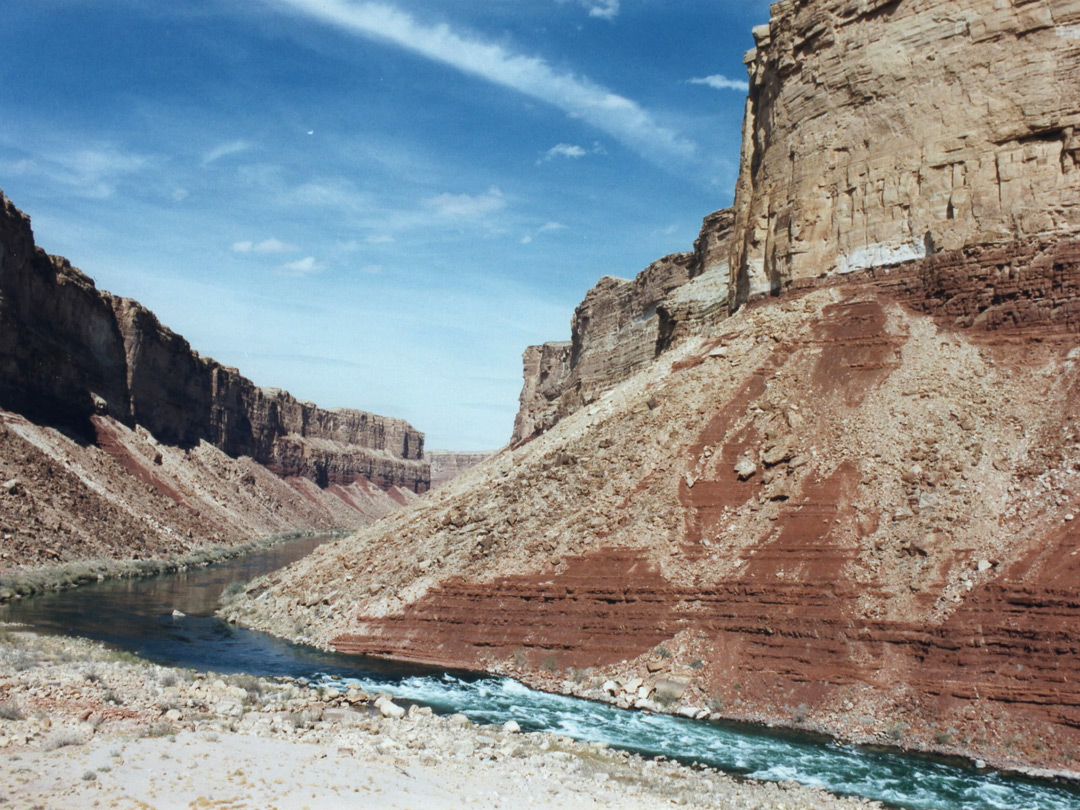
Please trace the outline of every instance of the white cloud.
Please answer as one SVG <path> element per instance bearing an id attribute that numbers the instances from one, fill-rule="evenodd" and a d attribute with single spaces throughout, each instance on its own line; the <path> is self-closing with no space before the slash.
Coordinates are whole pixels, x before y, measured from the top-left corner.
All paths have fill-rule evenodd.
<path id="1" fill-rule="evenodd" d="M 251 148 L 251 146 L 248 142 L 241 140 L 237 140 L 221 144 L 208 151 L 203 157 L 202 164 L 204 166 L 211 164 L 222 158 L 241 153 Z"/>
<path id="2" fill-rule="evenodd" d="M 424 204 L 433 210 L 436 216 L 441 218 L 462 220 L 481 219 L 506 207 L 506 202 L 502 192 L 497 188 L 493 187 L 485 193 L 478 195 L 444 193 L 424 200 Z"/>
<path id="3" fill-rule="evenodd" d="M 747 80 L 731 79 L 719 74 L 716 74 L 708 76 L 689 79 L 687 83 L 705 85 L 717 90 L 731 90 L 743 92 L 749 92 L 749 84 Z"/>
<path id="4" fill-rule="evenodd" d="M 654 117 L 637 103 L 583 77 L 556 70 L 542 58 L 514 53 L 506 48 L 454 30 L 446 24 L 427 24 L 392 6 L 380 3 L 343 0 L 265 0 L 289 7 L 323 22 L 364 37 L 384 40 L 424 57 L 548 103 L 610 134 L 649 158 L 690 160 L 697 150 L 694 144 L 657 122 Z M 619 7 L 609 0 L 595 0 L 588 5 L 605 15 Z"/>
<path id="5" fill-rule="evenodd" d="M 620 8 L 621 0 L 578 0 L 578 4 L 588 12 L 591 17 L 606 19 L 613 19 L 619 14 Z M 570 0 L 558 0 L 562 5 Z"/>
<path id="6" fill-rule="evenodd" d="M 588 154 L 586 150 L 580 146 L 571 144 L 559 143 L 544 153 L 541 159 L 542 162 L 547 162 L 559 157 L 575 159 L 583 157 Z"/>
<path id="7" fill-rule="evenodd" d="M 601 144 L 597 142 L 588 150 L 578 145 L 572 144 L 560 143 L 543 153 L 537 162 L 537 166 L 549 162 L 557 158 L 576 159 L 583 157 L 590 154 L 597 155 L 602 155 L 607 153 Z"/>
<path id="8" fill-rule="evenodd" d="M 63 186 L 76 196 L 94 199 L 104 199 L 112 197 L 115 193 L 117 183 L 126 176 L 138 173 L 149 165 L 149 159 L 143 156 L 124 152 L 110 145 L 103 145 L 91 148 L 56 149 L 0 167 L 10 173 L 35 177 Z"/>
<path id="9" fill-rule="evenodd" d="M 274 237 L 261 242 L 255 243 L 251 241 L 242 241 L 234 243 L 232 247 L 233 251 L 239 253 L 252 253 L 268 255 L 287 253 L 297 250 L 296 246 L 282 242 Z"/>
<path id="10" fill-rule="evenodd" d="M 520 243 L 524 245 L 532 243 L 536 237 L 544 233 L 564 230 L 568 227 L 561 223 L 553 221 L 549 221 L 539 228 L 532 234 L 528 234 L 521 239 Z"/>
<path id="11" fill-rule="evenodd" d="M 590 16 L 605 19 L 612 19 L 617 16 L 620 10 L 620 0 L 599 0 L 591 1 L 587 0 L 583 3 L 588 10 Z"/>
<path id="12" fill-rule="evenodd" d="M 294 277 L 305 277 L 320 272 L 325 269 L 323 264 L 319 262 L 311 255 L 302 259 L 280 265 L 277 269 L 279 275 Z"/>

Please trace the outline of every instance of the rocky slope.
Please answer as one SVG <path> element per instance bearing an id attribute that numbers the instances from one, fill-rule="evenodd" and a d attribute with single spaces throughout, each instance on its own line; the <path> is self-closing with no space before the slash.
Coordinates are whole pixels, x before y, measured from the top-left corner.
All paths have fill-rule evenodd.
<path id="1" fill-rule="evenodd" d="M 363 534 L 324 547 L 291 570 L 255 583 L 233 617 L 274 631 L 307 626 L 303 638 L 341 650 L 514 673 L 534 683 L 639 705 L 806 726 L 863 740 L 966 752 L 992 762 L 1069 768 L 1080 753 L 1080 668 L 1073 628 L 1080 616 L 1070 577 L 1079 547 L 1080 429 L 1072 405 L 1078 392 L 1076 321 L 1022 316 L 1051 302 L 1014 295 L 1012 306 L 965 308 L 971 327 L 957 327 L 958 312 L 987 282 L 974 267 L 997 277 L 1002 254 L 964 254 L 940 266 L 916 265 L 804 289 L 735 314 L 717 335 L 689 340 L 528 444 L 509 449 Z M 1080 244 L 1033 246 L 1006 268 L 1016 281 L 1000 292 L 1055 288 L 1074 306 L 1080 286 Z M 608 678 L 633 689 L 601 690 Z"/>
<path id="2" fill-rule="evenodd" d="M 362 477 L 385 488 L 402 486 L 420 494 L 428 487 L 428 469 L 423 460 L 423 435 L 401 420 L 346 409 L 326 411 L 277 389 L 261 389 L 235 371 L 197 354 L 182 337 L 169 330 L 139 303 L 98 291 L 91 280 L 63 258 L 49 256 L 34 244 L 29 219 L 0 195 L 0 406 L 90 440 L 96 436 L 92 416 L 102 414 L 130 427 L 140 425 L 169 446 L 192 447 L 205 440 L 232 457 L 248 456 L 282 474 L 306 476 L 320 485 L 348 484 Z"/>
<path id="3" fill-rule="evenodd" d="M 692 275 L 687 256 L 663 259 L 632 282 L 604 279 L 575 313 L 573 341 L 529 349 L 515 444 L 406 511 L 251 587 L 236 619 L 347 651 L 513 673 L 531 682 L 638 706 L 810 727 L 852 739 L 963 753 L 996 763 L 1075 771 L 1080 751 L 1080 604 L 1075 587 L 1080 549 L 1080 422 L 1080 243 L 1075 206 L 1080 180 L 1070 161 L 1080 48 L 1077 3 L 784 0 L 749 58 L 753 82 L 730 247 L 729 282 L 694 300 L 700 318 L 669 338 L 660 313 L 709 274 Z"/>
<path id="4" fill-rule="evenodd" d="M 49 256 L 36 246 L 28 218 L 0 193 L 0 483 L 0 531 L 3 539 L 0 567 L 96 557 L 146 557 L 182 553 L 208 543 L 230 543 L 291 529 L 364 525 L 428 489 L 430 467 L 423 459 L 423 435 L 403 421 L 352 410 L 325 411 L 274 389 L 260 389 L 234 370 L 202 357 L 138 303 L 97 290 L 93 281 L 63 259 Z"/>

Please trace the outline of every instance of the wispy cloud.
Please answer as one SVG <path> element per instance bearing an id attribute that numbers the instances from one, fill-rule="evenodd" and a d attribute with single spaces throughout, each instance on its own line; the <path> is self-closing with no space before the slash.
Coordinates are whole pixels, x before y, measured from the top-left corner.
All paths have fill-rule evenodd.
<path id="1" fill-rule="evenodd" d="M 545 152 L 541 158 L 542 162 L 548 162 L 558 157 L 567 158 L 580 158 L 589 153 L 581 146 L 563 143 L 560 143 Z"/>
<path id="2" fill-rule="evenodd" d="M 454 30 L 449 25 L 425 23 L 391 5 L 343 0 L 266 0 L 298 11 L 310 17 L 363 37 L 384 40 L 424 57 L 548 103 L 606 132 L 651 159 L 691 159 L 696 152 L 695 145 L 671 129 L 660 124 L 654 116 L 634 101 L 618 94 L 584 77 L 558 71 L 542 58 L 515 53 L 502 46 Z M 618 11 L 618 3 L 610 0 L 595 0 L 588 4 L 603 16 Z"/>
<path id="3" fill-rule="evenodd" d="M 595 143 L 591 149 L 587 150 L 579 145 L 573 144 L 559 143 L 543 153 L 537 162 L 538 165 L 549 162 L 557 158 L 578 159 L 590 154 L 605 154 L 605 151 L 601 144 Z"/>
<path id="4" fill-rule="evenodd" d="M 534 232 L 526 235 L 520 241 L 521 244 L 526 245 L 532 243 L 536 237 L 544 233 L 564 230 L 568 227 L 560 222 L 549 221 Z"/>
<path id="5" fill-rule="evenodd" d="M 103 145 L 90 148 L 78 148 L 44 152 L 1 166 L 6 172 L 38 178 L 61 186 L 77 196 L 92 199 L 107 199 L 115 194 L 117 184 L 126 177 L 137 173 L 148 167 L 150 158 L 121 150 L 111 145 Z"/>
<path id="6" fill-rule="evenodd" d="M 576 0 L 576 4 L 585 9 L 591 17 L 612 20 L 618 15 L 620 10 L 621 0 Z M 571 0 L 557 0 L 561 5 Z"/>
<path id="7" fill-rule="evenodd" d="M 209 165 L 223 158 L 244 152 L 251 148 L 251 144 L 242 140 L 236 140 L 218 145 L 204 154 L 202 162 L 203 167 Z"/>
<path id="8" fill-rule="evenodd" d="M 691 84 L 696 84 L 705 85 L 714 89 L 723 90 L 732 90 L 742 92 L 749 92 L 749 84 L 747 80 L 743 79 L 731 79 L 719 74 L 702 77 L 690 79 L 686 81 Z"/>
<path id="9" fill-rule="evenodd" d="M 250 241 L 241 241 L 237 242 L 232 245 L 232 250 L 237 253 L 274 254 L 280 254 L 292 252 L 298 249 L 296 246 L 282 242 L 274 237 L 257 243 Z"/>
<path id="10" fill-rule="evenodd" d="M 365 241 L 369 244 L 375 245 L 384 244 L 390 244 L 395 242 L 396 240 L 393 236 L 386 234 L 377 234 L 366 237 Z"/>
<path id="11" fill-rule="evenodd" d="M 612 19 L 618 15 L 620 10 L 620 0 L 586 0 L 582 3 L 587 9 L 590 16 L 605 19 Z"/>
<path id="12" fill-rule="evenodd" d="M 291 277 L 305 277 L 320 272 L 325 269 L 324 265 L 311 256 L 287 263 L 278 266 L 277 271 L 279 275 Z"/>
<path id="13" fill-rule="evenodd" d="M 436 216 L 446 219 L 463 220 L 482 219 L 507 207 L 503 193 L 497 188 L 493 187 L 486 192 L 478 195 L 444 193 L 427 199 L 424 202 L 427 207 L 433 210 Z"/>

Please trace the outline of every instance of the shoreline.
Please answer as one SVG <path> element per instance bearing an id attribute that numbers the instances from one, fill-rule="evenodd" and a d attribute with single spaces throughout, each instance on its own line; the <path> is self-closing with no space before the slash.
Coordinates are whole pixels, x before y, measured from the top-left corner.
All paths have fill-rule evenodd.
<path id="1" fill-rule="evenodd" d="M 489 669 L 464 669 L 420 656 L 405 658 L 371 655 L 375 659 L 398 664 L 426 666 L 463 672 L 476 676 L 501 677 L 509 678 L 535 691 L 583 700 L 631 711 L 685 718 L 689 720 L 729 724 L 769 732 L 797 734 L 828 744 L 835 743 L 954 765 L 976 771 L 996 771 L 1007 777 L 1023 777 L 1080 789 L 1080 772 L 1038 767 L 984 753 L 977 754 L 960 748 L 929 745 L 906 747 L 895 745 L 874 735 L 849 732 L 840 727 L 831 731 L 825 727 L 789 725 L 763 717 L 755 718 L 732 716 L 698 707 L 670 705 L 664 706 L 650 699 L 625 705 L 615 695 L 600 688 L 590 688 L 564 677 L 561 686 L 558 678 L 546 672 L 534 672 L 499 666 Z M 266 632 L 294 643 L 308 645 L 324 651 L 339 654 L 334 646 L 315 643 L 307 639 L 302 640 L 268 630 L 258 625 L 237 621 L 236 614 L 227 611 L 228 603 L 224 602 L 217 615 L 229 622 Z"/>
<path id="2" fill-rule="evenodd" d="M 23 598 L 50 591 L 64 590 L 107 579 L 133 579 L 209 566 L 273 547 L 285 542 L 326 534 L 330 540 L 343 537 L 355 530 L 341 528 L 337 529 L 300 529 L 277 533 L 234 545 L 219 543 L 167 557 L 140 559 L 106 557 L 29 566 L 23 565 L 0 571 L 0 605 Z"/>
<path id="3" fill-rule="evenodd" d="M 437 716 L 426 707 L 401 705 L 382 696 L 312 687 L 301 681 L 197 672 L 162 667 L 84 639 L 41 635 L 13 625 L 0 625 L 0 785 L 0 797 L 14 807 L 52 806 L 177 807 L 233 801 L 269 801 L 282 810 L 310 806 L 361 794 L 377 799 L 380 807 L 412 808 L 558 806 L 649 809 L 659 806 L 746 808 L 783 806 L 817 810 L 852 810 L 884 807 L 881 803 L 790 783 L 760 782 L 629 753 L 544 732 L 522 732 L 512 723 L 496 726 L 477 725 L 462 715 Z"/>

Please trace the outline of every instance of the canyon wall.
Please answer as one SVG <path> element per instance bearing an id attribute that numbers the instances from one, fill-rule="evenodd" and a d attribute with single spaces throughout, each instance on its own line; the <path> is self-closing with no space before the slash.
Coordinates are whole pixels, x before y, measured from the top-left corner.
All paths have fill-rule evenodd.
<path id="1" fill-rule="evenodd" d="M 489 452 L 465 452 L 438 450 L 429 450 L 424 452 L 424 459 L 430 465 L 431 471 L 430 478 L 432 489 L 448 482 L 479 465 L 493 454 Z"/>
<path id="2" fill-rule="evenodd" d="M 747 55 L 750 84 L 735 205 L 737 222 L 731 262 L 733 307 L 758 294 L 778 291 L 793 280 L 915 260 L 942 251 L 1050 234 L 1066 234 L 1080 229 L 1080 5 L 1076 0 L 957 0 L 783 0 L 772 5 L 772 22 L 753 31 L 758 46 Z"/>
<path id="3" fill-rule="evenodd" d="M 385 489 L 400 487 L 422 494 L 429 486 L 429 467 L 423 459 L 423 434 L 403 421 L 353 410 L 323 410 L 279 390 L 259 388 L 236 371 L 195 353 L 184 338 L 163 326 L 153 314 L 136 302 L 97 290 L 93 281 L 63 258 L 49 256 L 35 246 L 29 219 L 0 193 L 0 407 L 55 426 L 92 441 L 96 435 L 92 416 L 107 416 L 129 427 L 142 426 L 162 443 L 191 448 L 203 440 L 233 457 L 248 456 L 283 476 L 305 476 L 323 487 L 366 479 Z"/>
<path id="4" fill-rule="evenodd" d="M 1080 364 L 1080 178 L 1076 166 L 1080 76 L 1080 1 L 781 0 L 748 57 L 751 85 L 735 209 L 716 215 L 710 273 L 692 253 L 663 258 L 632 281 L 603 278 L 574 314 L 572 341 L 529 347 L 515 442 L 471 473 L 361 535 L 252 585 L 234 618 L 348 652 L 509 673 L 547 688 L 649 709 L 804 727 L 860 741 L 963 754 L 998 764 L 1076 771 L 1080 755 L 1080 605 L 1075 586 L 1080 546 Z M 721 269 L 727 276 L 692 295 L 687 292 Z"/>
<path id="5" fill-rule="evenodd" d="M 677 339 L 700 331 L 727 315 L 730 240 L 734 221 L 733 211 L 726 209 L 706 217 L 693 251 L 669 255 L 651 264 L 632 281 L 606 275 L 588 293 L 574 313 L 571 324 L 571 340 L 528 347 L 523 355 L 524 381 L 511 442 L 516 444 L 553 427 L 560 419 L 592 401 L 667 350 Z"/>

